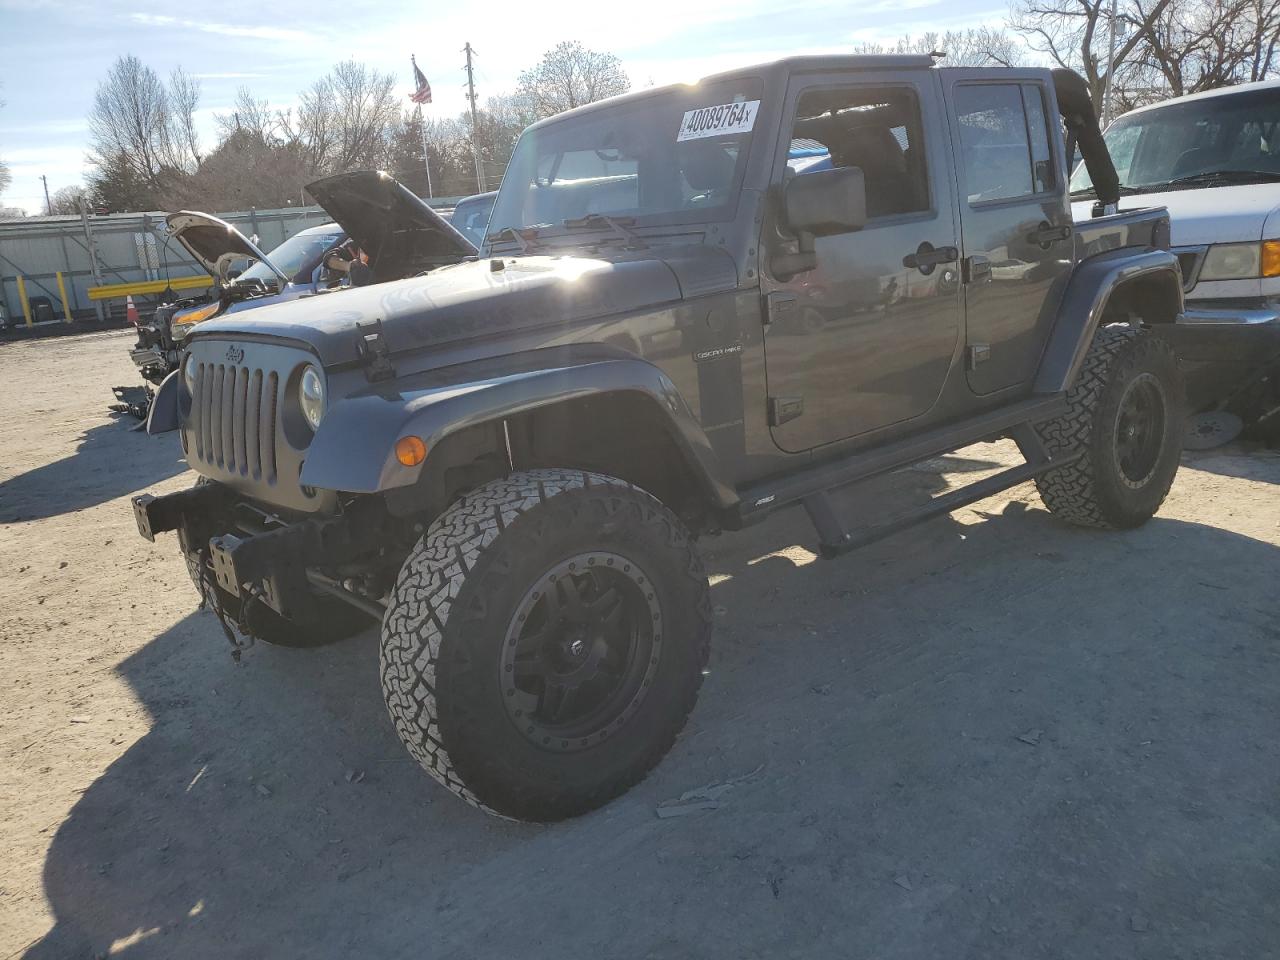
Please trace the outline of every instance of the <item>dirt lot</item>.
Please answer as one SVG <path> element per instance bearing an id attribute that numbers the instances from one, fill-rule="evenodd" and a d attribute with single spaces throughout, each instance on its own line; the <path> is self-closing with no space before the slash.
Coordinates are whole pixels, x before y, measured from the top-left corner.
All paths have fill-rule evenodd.
<path id="1" fill-rule="evenodd" d="M 1096 535 L 1050 521 L 1030 484 L 834 563 L 812 562 L 812 535 L 798 512 L 706 545 L 718 618 L 712 668 L 689 728 L 668 759 L 628 796 L 583 819 L 546 828 L 499 822 L 458 803 L 405 758 L 377 693 L 375 632 L 315 653 L 255 646 L 237 668 L 211 615 L 199 612 L 171 536 L 153 546 L 137 538 L 126 497 L 137 490 L 173 490 L 189 483 L 173 440 L 146 438 L 104 412 L 110 384 L 133 381 L 123 333 L 0 346 L 0 771 L 0 957 L 739 957 L 944 958 L 1280 957 L 1280 456 L 1236 449 L 1187 460 L 1162 515 L 1139 532 Z M 886 481 L 896 496 L 924 492 L 1010 457 L 1005 447 L 980 446 Z M 721 795 L 722 807 L 681 818 L 657 819 L 658 803 L 709 783 L 747 776 Z"/>

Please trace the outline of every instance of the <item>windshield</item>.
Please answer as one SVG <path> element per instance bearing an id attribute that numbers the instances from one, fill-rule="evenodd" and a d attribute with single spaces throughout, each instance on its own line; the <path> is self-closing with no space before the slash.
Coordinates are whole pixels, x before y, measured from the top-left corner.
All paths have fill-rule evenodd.
<path id="1" fill-rule="evenodd" d="M 450 219 L 452 225 L 478 248 L 483 241 L 497 194 L 487 194 L 474 198 L 467 198 L 456 205 Z"/>
<path id="2" fill-rule="evenodd" d="M 1233 183 L 1260 182 L 1280 177 L 1280 87 L 1177 102 L 1120 118 L 1103 134 L 1122 187 L 1146 192 L 1168 186 L 1172 182 L 1192 178 L 1187 186 L 1200 186 L 1225 172 Z M 1082 164 L 1072 177 L 1071 188 L 1075 191 L 1091 189 L 1091 180 Z"/>
<path id="3" fill-rule="evenodd" d="M 344 238 L 345 233 L 335 225 L 333 230 L 315 233 L 305 231 L 294 236 L 265 254 L 271 263 L 294 282 L 309 281 L 311 273 L 325 252 Z M 237 278 L 237 282 L 257 281 L 274 286 L 279 282 L 276 274 L 264 263 L 259 261 L 254 263 Z"/>
<path id="4" fill-rule="evenodd" d="M 530 129 L 522 135 L 505 174 L 488 229 L 489 239 L 506 228 L 559 226 L 592 215 L 632 219 L 638 225 L 704 222 L 731 218 L 759 105 L 761 84 L 758 78 L 741 78 L 666 91 Z"/>

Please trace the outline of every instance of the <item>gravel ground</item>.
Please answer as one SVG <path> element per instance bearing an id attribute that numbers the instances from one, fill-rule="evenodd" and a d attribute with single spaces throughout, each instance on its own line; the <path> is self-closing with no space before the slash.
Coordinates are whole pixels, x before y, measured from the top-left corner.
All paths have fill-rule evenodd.
<path id="1" fill-rule="evenodd" d="M 136 537 L 127 495 L 190 484 L 174 440 L 147 438 L 106 413 L 110 384 L 134 382 L 124 332 L 0 346 L 0 684 L 0 957 L 468 957 L 1215 958 L 1280 956 L 1280 456 L 1233 447 L 1187 459 L 1162 514 L 1140 531 L 1108 535 L 1064 528 L 1048 518 L 1029 484 L 832 563 L 813 560 L 813 534 L 794 510 L 744 534 L 705 542 L 717 616 L 711 671 L 690 725 L 671 755 L 641 786 L 607 808 L 575 821 L 542 828 L 492 820 L 456 801 L 410 762 L 394 736 L 378 693 L 374 631 L 316 653 L 255 646 L 237 668 L 211 615 L 199 612 L 171 536 L 152 546 Z M 992 469 L 1013 456 L 1007 445 L 987 445 L 886 479 L 877 509 Z M 712 783 L 727 783 L 718 808 L 668 820 L 655 815 L 659 803 Z"/>

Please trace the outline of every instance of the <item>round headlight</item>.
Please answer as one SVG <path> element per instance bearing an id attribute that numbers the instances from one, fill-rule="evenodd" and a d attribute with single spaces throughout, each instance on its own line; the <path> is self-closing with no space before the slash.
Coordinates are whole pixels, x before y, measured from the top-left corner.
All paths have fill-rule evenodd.
<path id="1" fill-rule="evenodd" d="M 193 354 L 188 354 L 183 367 L 183 379 L 188 391 L 193 391 L 194 389 L 197 372 L 197 364 Z"/>
<path id="2" fill-rule="evenodd" d="M 317 429 L 325 410 L 325 393 L 323 380 L 318 370 L 314 367 L 308 366 L 301 377 L 299 389 L 300 406 L 306 420 L 313 430 Z"/>

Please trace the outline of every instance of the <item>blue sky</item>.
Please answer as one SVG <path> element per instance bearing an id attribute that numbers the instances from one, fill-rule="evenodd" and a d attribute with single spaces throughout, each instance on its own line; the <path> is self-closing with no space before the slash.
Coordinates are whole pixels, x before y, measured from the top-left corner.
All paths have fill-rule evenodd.
<path id="1" fill-rule="evenodd" d="M 415 53 L 435 92 L 432 116 L 454 116 L 465 108 L 462 44 L 469 40 L 477 51 L 477 84 L 480 97 L 510 91 L 519 72 L 557 42 L 568 39 L 619 55 L 635 86 L 690 80 L 725 68 L 790 54 L 840 52 L 861 41 L 890 41 L 906 33 L 1001 24 L 1008 9 L 1004 0 L 868 0 L 854 3 L 819 0 L 646 0 L 639 4 L 576 0 L 536 3 L 491 0 L 483 5 L 309 0 L 222 0 L 204 5 L 144 1 L 90 3 L 79 0 L 0 0 L 0 100 L 0 155 L 10 166 L 15 180 L 0 202 L 38 213 L 44 203 L 39 175 L 48 175 L 50 190 L 80 182 L 85 169 L 88 112 L 96 85 L 117 55 L 134 53 L 164 76 L 177 65 L 202 79 L 201 125 L 206 146 L 213 145 L 213 115 L 226 111 L 241 84 L 282 108 L 294 102 L 298 92 L 343 58 L 352 57 L 396 74 L 405 96 L 411 88 L 409 56 Z"/>

